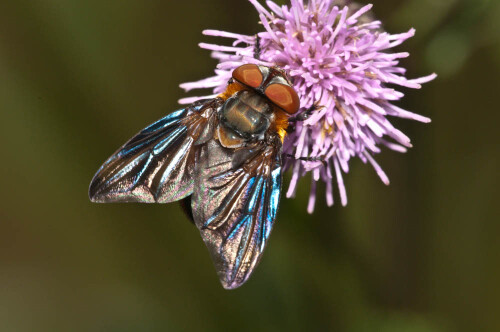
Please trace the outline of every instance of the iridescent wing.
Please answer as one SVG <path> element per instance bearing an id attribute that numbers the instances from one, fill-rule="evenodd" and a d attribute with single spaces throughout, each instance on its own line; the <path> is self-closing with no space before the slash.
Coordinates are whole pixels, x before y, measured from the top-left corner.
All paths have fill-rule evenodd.
<path id="1" fill-rule="evenodd" d="M 106 161 L 93 178 L 89 190 L 89 197 L 94 202 L 121 202 L 166 203 L 181 199 L 191 194 L 193 190 L 195 160 L 197 152 L 202 145 L 212 138 L 217 122 L 216 110 L 221 101 L 216 99 L 194 104 L 186 108 L 170 114 L 149 126 L 136 135 Z"/>
<path id="2" fill-rule="evenodd" d="M 211 254 L 222 284 L 227 289 L 236 288 L 246 281 L 258 263 L 262 254 L 275 221 L 281 190 L 282 173 L 281 160 L 281 141 L 277 137 L 271 145 L 259 141 L 252 147 L 234 150 L 223 148 L 217 140 L 210 141 L 201 149 L 192 201 L 192 209 L 194 220 Z"/>

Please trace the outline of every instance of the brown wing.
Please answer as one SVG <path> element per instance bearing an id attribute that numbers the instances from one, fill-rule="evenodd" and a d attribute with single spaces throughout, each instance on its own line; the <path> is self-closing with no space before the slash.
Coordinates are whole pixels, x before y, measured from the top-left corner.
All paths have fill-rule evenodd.
<path id="1" fill-rule="evenodd" d="M 212 256 L 222 284 L 227 289 L 236 288 L 246 281 L 260 260 L 275 220 L 281 191 L 281 141 L 276 136 L 271 144 L 260 142 L 251 147 L 240 148 L 235 150 L 222 147 L 217 140 L 210 141 L 201 149 L 192 201 L 192 208 L 194 220 Z"/>
<path id="2" fill-rule="evenodd" d="M 215 99 L 194 104 L 186 108 L 170 114 L 149 126 L 136 135 L 106 161 L 93 178 L 89 190 L 90 199 L 94 202 L 124 202 L 163 203 L 176 201 L 189 195 L 193 192 L 195 160 L 199 147 L 213 137 L 213 133 L 217 123 L 216 110 L 222 100 Z"/>

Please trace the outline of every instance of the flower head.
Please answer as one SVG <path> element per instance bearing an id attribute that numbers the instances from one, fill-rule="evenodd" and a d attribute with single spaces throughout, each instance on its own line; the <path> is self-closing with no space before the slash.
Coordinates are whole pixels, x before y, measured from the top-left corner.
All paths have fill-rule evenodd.
<path id="1" fill-rule="evenodd" d="M 329 206 L 334 203 L 333 193 L 334 181 L 338 188 L 342 205 L 347 205 L 347 197 L 342 174 L 349 172 L 349 162 L 352 157 L 358 157 L 365 163 L 370 163 L 384 183 L 389 184 L 388 177 L 372 156 L 380 151 L 381 146 L 403 153 L 411 146 L 409 138 L 391 124 L 388 117 L 401 117 L 427 123 L 431 119 L 409 112 L 393 104 L 405 95 L 395 90 L 395 86 L 418 89 L 424 83 L 435 79 L 435 74 L 415 79 L 405 79 L 405 69 L 399 66 L 400 59 L 408 57 L 407 52 L 393 53 L 392 49 L 414 35 L 414 28 L 403 34 L 389 34 L 381 29 L 381 22 L 368 17 L 372 4 L 354 10 L 352 5 L 340 5 L 339 0 L 291 0 L 289 6 L 279 6 L 271 1 L 266 1 L 269 11 L 255 0 L 249 0 L 256 8 L 265 31 L 252 36 L 205 29 L 204 35 L 235 39 L 231 47 L 203 43 L 199 46 L 212 51 L 212 56 L 220 61 L 214 76 L 197 82 L 187 83 L 180 85 L 187 91 L 200 88 L 212 88 L 214 95 L 181 99 L 180 103 L 189 103 L 201 98 L 214 97 L 223 91 L 235 68 L 245 63 L 252 63 L 280 67 L 286 70 L 301 100 L 301 111 L 320 105 L 309 118 L 297 124 L 294 132 L 287 136 L 284 143 L 284 153 L 293 155 L 298 159 L 286 158 L 285 167 L 293 170 L 292 180 L 286 197 L 294 196 L 298 179 L 312 171 L 312 187 L 308 207 L 309 212 L 313 211 L 316 198 L 316 182 L 321 180 L 326 183 L 326 201 Z M 311 159 L 318 158 L 326 162 L 301 160 L 300 157 Z"/>

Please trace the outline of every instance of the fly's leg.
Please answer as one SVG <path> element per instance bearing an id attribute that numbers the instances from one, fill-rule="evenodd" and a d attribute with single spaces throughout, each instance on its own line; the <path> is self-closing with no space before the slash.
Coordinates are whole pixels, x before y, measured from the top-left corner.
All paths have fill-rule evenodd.
<path id="1" fill-rule="evenodd" d="M 289 134 L 294 132 L 296 128 L 296 123 L 299 122 L 303 121 L 309 118 L 314 112 L 323 108 L 325 106 L 321 106 L 316 103 L 313 104 L 313 105 L 303 112 L 296 116 L 292 117 L 288 119 L 289 125 L 286 131 Z"/>
<path id="2" fill-rule="evenodd" d="M 316 157 L 297 157 L 291 154 L 284 154 L 284 156 L 289 158 L 291 159 L 305 161 L 318 162 L 318 161 L 322 163 L 325 167 L 327 166 L 327 162 L 324 156 Z"/>
<path id="3" fill-rule="evenodd" d="M 259 35 L 257 33 L 255 36 L 254 53 L 254 58 L 258 60 L 260 60 L 261 46 L 260 44 L 261 40 Z"/>
<path id="4" fill-rule="evenodd" d="M 294 123 L 308 119 L 314 112 L 323 108 L 325 106 L 318 105 L 317 103 L 313 103 L 313 105 L 303 112 L 289 119 L 289 123 Z"/>

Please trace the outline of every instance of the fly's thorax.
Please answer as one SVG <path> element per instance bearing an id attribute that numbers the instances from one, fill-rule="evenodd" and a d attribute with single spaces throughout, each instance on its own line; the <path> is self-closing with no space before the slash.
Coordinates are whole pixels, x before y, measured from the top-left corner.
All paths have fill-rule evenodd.
<path id="1" fill-rule="evenodd" d="M 243 138 L 253 138 L 262 137 L 271 124 L 274 118 L 273 109 L 266 98 L 253 91 L 244 90 L 238 92 L 228 99 L 222 107 L 220 115 L 221 124 L 231 129 Z"/>

